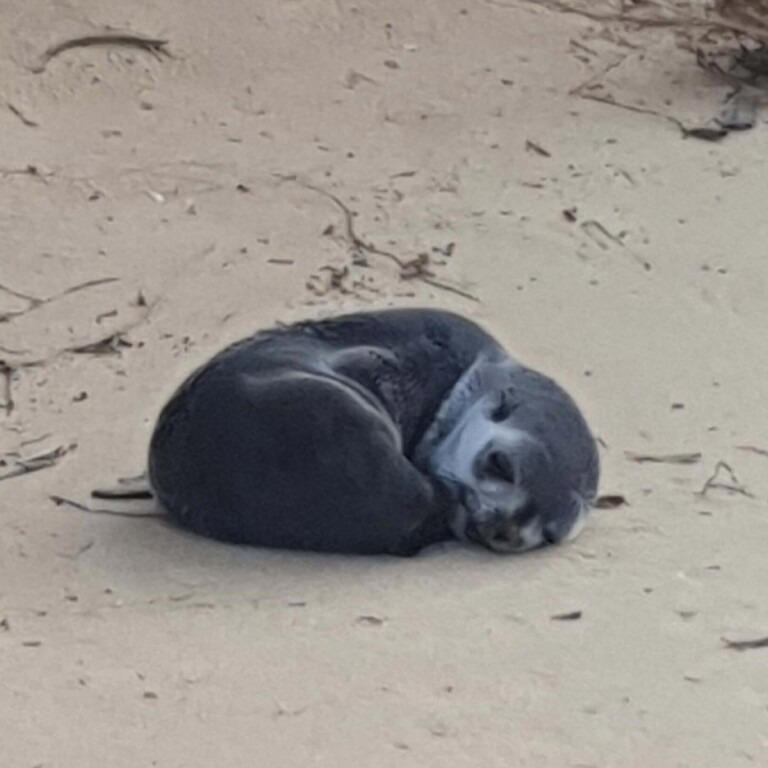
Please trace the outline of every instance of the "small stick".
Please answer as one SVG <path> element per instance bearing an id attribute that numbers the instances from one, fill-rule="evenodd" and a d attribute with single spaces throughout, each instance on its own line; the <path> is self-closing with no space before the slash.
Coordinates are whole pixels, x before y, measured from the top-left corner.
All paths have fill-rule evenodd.
<path id="1" fill-rule="evenodd" d="M 422 273 L 408 274 L 414 262 L 406 262 L 395 254 L 381 249 L 361 238 L 356 232 L 354 226 L 354 216 L 352 212 L 340 198 L 324 189 L 298 180 L 294 177 L 286 177 L 286 180 L 291 180 L 310 190 L 322 195 L 333 201 L 341 210 L 345 219 L 346 235 L 358 257 L 358 262 L 361 251 L 386 257 L 395 263 L 399 267 L 401 279 L 418 279 L 439 289 L 451 292 L 473 301 L 479 302 L 478 298 L 458 288 L 450 286 Z"/>
<path id="2" fill-rule="evenodd" d="M 103 338 L 93 342 L 82 345 L 68 347 L 63 351 L 79 354 L 92 354 L 96 355 L 113 354 L 119 354 L 119 347 L 131 347 L 134 345 L 123 338 L 123 332 L 117 332 L 108 335 Z"/>
<path id="3" fill-rule="evenodd" d="M 42 441 L 50 437 L 51 437 L 51 433 L 46 433 L 37 437 L 24 440 L 20 443 L 20 446 L 23 447 L 37 443 Z"/>
<path id="4" fill-rule="evenodd" d="M 539 155 L 547 158 L 551 157 L 551 153 L 536 143 L 526 138 L 525 145 L 525 149 L 535 153 Z"/>
<path id="5" fill-rule="evenodd" d="M 44 298 L 36 297 L 16 290 L 4 284 L 0 284 L 0 290 L 12 296 L 28 302 L 29 306 L 19 311 L 3 313 L 0 317 L 0 321 L 12 319 L 11 318 L 26 314 L 58 299 L 73 293 L 89 288 L 109 283 L 115 282 L 121 279 L 117 277 L 106 277 L 89 280 L 82 283 L 71 286 L 57 293 Z"/>
<path id="6" fill-rule="evenodd" d="M 117 485 L 109 488 L 100 488 L 91 490 L 91 497 L 94 498 L 111 500 L 118 499 L 150 499 L 155 498 L 150 486 L 148 477 L 146 472 L 131 478 L 118 478 Z"/>
<path id="7" fill-rule="evenodd" d="M 18 117 L 25 126 L 30 127 L 39 127 L 38 123 L 26 117 L 20 109 L 10 102 L 6 101 L 5 103 L 7 108 L 17 117 Z"/>
<path id="8" fill-rule="evenodd" d="M 608 231 L 599 221 L 593 219 L 589 219 L 580 224 L 581 229 L 600 247 L 607 250 L 607 247 L 598 240 L 593 233 L 593 229 L 600 233 L 606 238 L 615 244 L 624 249 L 647 271 L 651 270 L 651 264 L 641 256 L 626 247 L 625 243 L 617 236 Z"/>
<path id="9" fill-rule="evenodd" d="M 641 114 L 646 114 L 665 119 L 677 126 L 684 138 L 693 137 L 711 141 L 715 141 L 724 137 L 728 134 L 728 130 L 721 128 L 688 128 L 678 118 L 650 108 L 641 107 L 617 101 L 612 96 L 604 96 L 584 91 L 584 85 L 574 89 L 572 93 L 583 98 Z"/>
<path id="10" fill-rule="evenodd" d="M 339 197 L 326 190 L 304 182 L 297 182 L 302 186 L 317 193 L 322 195 L 331 200 L 338 206 L 344 215 L 347 237 L 353 246 L 358 251 L 365 251 L 369 253 L 386 257 L 393 261 L 401 270 L 405 268 L 406 264 L 397 256 L 390 252 L 381 250 L 372 244 L 365 241 L 356 233 L 354 226 L 354 216 L 352 212 Z"/>
<path id="11" fill-rule="evenodd" d="M 8 472 L 0 476 L 0 481 L 7 480 L 17 476 L 38 471 L 55 465 L 67 453 L 73 450 L 77 447 L 77 443 L 73 443 L 68 446 L 59 446 L 54 449 L 28 458 L 15 460 L 16 466 Z"/>
<path id="12" fill-rule="evenodd" d="M 756 639 L 742 640 L 730 640 L 726 638 L 722 638 L 723 641 L 728 649 L 739 651 L 768 647 L 768 636 Z"/>
<path id="13" fill-rule="evenodd" d="M 577 40 L 573 38 L 569 39 L 569 44 L 576 48 L 581 50 L 592 56 L 597 56 L 599 55 L 596 51 L 589 48 Z"/>
<path id="14" fill-rule="evenodd" d="M 731 491 L 752 498 L 755 496 L 747 490 L 738 480 L 735 473 L 728 463 L 719 459 L 716 465 L 713 473 L 706 481 L 701 490 L 695 493 L 699 496 L 704 497 L 710 489 L 716 488 Z M 725 471 L 729 474 L 731 483 L 724 483 L 717 480 L 719 474 L 721 469 Z"/>
<path id="15" fill-rule="evenodd" d="M 661 463 L 684 464 L 693 464 L 699 462 L 703 455 L 699 452 L 672 454 L 662 454 L 658 455 L 648 454 L 641 454 L 630 451 L 624 451 L 626 458 L 637 463 Z"/>
<path id="16" fill-rule="evenodd" d="M 557 614 L 550 616 L 551 620 L 564 621 L 570 621 L 579 620 L 583 615 L 581 610 L 576 610 L 574 611 Z"/>
<path id="17" fill-rule="evenodd" d="M 58 506 L 65 505 L 70 506 L 81 511 L 96 514 L 101 514 L 122 517 L 142 518 L 151 517 L 163 517 L 162 512 L 152 511 L 154 512 L 131 512 L 101 508 L 93 508 L 76 501 L 57 495 L 50 495 L 49 497 L 52 502 Z"/>
<path id="18" fill-rule="evenodd" d="M 0 375 L 2 375 L 4 384 L 4 402 L 0 406 L 6 411 L 6 416 L 10 416 L 14 410 L 15 404 L 12 394 L 12 377 L 15 369 L 2 360 L 0 360 Z"/>
<path id="19" fill-rule="evenodd" d="M 36 74 L 42 73 L 53 58 L 68 50 L 79 47 L 86 47 L 110 45 L 139 48 L 159 56 L 160 54 L 171 57 L 166 48 L 168 40 L 121 32 L 104 32 L 99 34 L 87 35 L 68 39 L 50 46 L 43 53 L 38 64 L 30 68 L 30 71 Z"/>
<path id="20" fill-rule="evenodd" d="M 41 299 L 16 290 L 6 285 L 0 283 L 0 290 L 12 296 L 29 302 L 33 306 L 37 306 L 45 303 L 46 299 Z"/>
<path id="21" fill-rule="evenodd" d="M 480 303 L 480 301 L 477 297 L 460 289 L 425 276 L 419 276 L 419 279 L 423 282 L 445 291 L 452 292 L 469 300 Z"/>
<path id="22" fill-rule="evenodd" d="M 589 219 L 581 223 L 580 226 L 589 236 L 591 229 L 595 229 L 612 242 L 623 247 L 624 244 L 620 238 L 607 230 L 607 228 L 598 221 L 593 219 Z M 600 246 L 599 241 L 597 241 Z"/>
<path id="23" fill-rule="evenodd" d="M 61 348 L 53 352 L 47 357 L 29 360 L 20 361 L 15 365 L 19 368 L 33 368 L 45 366 L 59 357 L 67 353 L 92 354 L 119 354 L 119 347 L 129 347 L 133 346 L 131 342 L 127 341 L 124 337 L 126 333 L 138 327 L 143 323 L 147 321 L 154 309 L 161 300 L 159 298 L 145 305 L 145 310 L 140 317 L 124 325 L 109 336 L 97 340 L 93 342 Z"/>
<path id="24" fill-rule="evenodd" d="M 95 489 L 91 491 L 91 496 L 98 499 L 107 500 L 123 499 L 130 500 L 135 500 L 154 499 L 152 492 L 148 489 L 143 488 L 132 490 L 110 489 Z"/>
<path id="25" fill-rule="evenodd" d="M 754 453 L 758 455 L 768 457 L 768 450 L 754 446 L 750 445 L 739 445 L 734 447 L 738 450 L 745 451 Z"/>
<path id="26" fill-rule="evenodd" d="M 117 277 L 106 277 L 89 280 L 79 284 L 70 287 L 57 294 L 54 295 L 44 300 L 47 302 L 88 288 L 119 281 L 121 279 Z"/>

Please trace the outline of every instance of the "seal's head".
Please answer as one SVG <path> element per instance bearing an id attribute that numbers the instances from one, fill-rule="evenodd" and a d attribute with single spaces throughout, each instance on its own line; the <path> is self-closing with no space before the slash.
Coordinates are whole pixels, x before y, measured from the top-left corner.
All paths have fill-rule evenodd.
<path id="1" fill-rule="evenodd" d="M 597 487 L 599 463 L 595 442 L 576 404 L 555 382 L 540 374 L 508 361 L 474 373 L 471 383 L 452 395 L 460 398 L 463 408 L 447 409 L 439 438 L 433 442 L 428 461 L 429 471 L 453 491 L 458 502 L 450 527 L 457 538 L 472 540 L 498 552 L 518 552 L 574 538 L 580 531 Z"/>

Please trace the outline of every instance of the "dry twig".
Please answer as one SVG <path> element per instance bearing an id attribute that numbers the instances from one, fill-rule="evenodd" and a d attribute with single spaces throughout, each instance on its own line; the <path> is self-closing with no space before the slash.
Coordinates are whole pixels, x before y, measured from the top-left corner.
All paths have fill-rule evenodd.
<path id="1" fill-rule="evenodd" d="M 730 640 L 726 638 L 721 638 L 727 648 L 732 650 L 741 651 L 752 649 L 764 648 L 768 647 L 768 636 L 762 638 L 743 640 Z"/>
<path id="2" fill-rule="evenodd" d="M 108 335 L 99 340 L 82 345 L 67 347 L 63 351 L 78 354 L 91 354 L 96 355 L 119 354 L 120 347 L 131 347 L 134 345 L 125 339 L 122 332 L 116 332 Z"/>
<path id="3" fill-rule="evenodd" d="M 43 52 L 38 63 L 30 68 L 31 72 L 38 74 L 43 72 L 51 60 L 65 51 L 80 47 L 107 46 L 106 45 L 138 48 L 150 52 L 158 57 L 162 55 L 171 57 L 166 48 L 168 40 L 130 33 L 111 31 L 105 31 L 99 34 L 87 35 L 70 38 L 50 46 Z"/>
<path id="4" fill-rule="evenodd" d="M 58 506 L 65 505 L 88 513 L 109 515 L 113 516 L 135 518 L 162 517 L 164 513 L 157 511 L 148 512 L 144 511 L 129 512 L 122 510 L 116 510 L 105 508 L 94 508 L 68 498 L 56 495 L 50 495 L 49 497 L 52 502 Z"/>
<path id="5" fill-rule="evenodd" d="M 126 323 L 122 327 L 95 341 L 69 346 L 56 350 L 46 357 L 29 360 L 17 361 L 14 366 L 19 369 L 24 368 L 36 368 L 45 366 L 67 353 L 78 354 L 92 354 L 96 355 L 119 354 L 121 348 L 134 346 L 124 338 L 126 333 L 138 327 L 148 319 L 160 300 L 159 298 L 151 302 L 142 304 L 144 310 L 138 318 Z"/>
<path id="6" fill-rule="evenodd" d="M 635 453 L 631 451 L 624 451 L 626 458 L 637 463 L 660 463 L 683 464 L 693 464 L 699 462 L 703 455 L 699 452 L 671 454 L 645 454 Z"/>
<path id="7" fill-rule="evenodd" d="M 0 375 L 3 379 L 3 389 L 4 387 L 3 401 L 0 405 L 6 412 L 6 416 L 10 416 L 14 409 L 15 405 L 12 393 L 12 379 L 14 368 L 7 364 L 4 360 L 0 360 Z"/>
<path id="8" fill-rule="evenodd" d="M 364 254 L 371 254 L 385 257 L 397 265 L 401 280 L 417 279 L 434 287 L 463 297 L 472 301 L 479 302 L 478 298 L 467 292 L 438 280 L 433 273 L 426 268 L 429 259 L 428 254 L 420 254 L 415 258 L 409 261 L 405 261 L 392 252 L 383 250 L 365 240 L 357 234 L 354 224 L 354 214 L 339 197 L 324 189 L 308 183 L 300 181 L 295 176 L 281 178 L 292 181 L 331 200 L 340 209 L 344 216 L 347 241 L 351 244 L 353 265 L 367 266 L 367 262 Z"/>
<path id="9" fill-rule="evenodd" d="M 581 619 L 583 614 L 581 610 L 577 610 L 569 612 L 557 614 L 550 616 L 551 620 L 564 621 L 573 621 Z"/>
<path id="10" fill-rule="evenodd" d="M 11 470 L 0 476 L 0 481 L 7 480 L 17 476 L 34 472 L 56 465 L 61 458 L 66 454 L 76 449 L 77 445 L 75 442 L 67 446 L 59 446 L 52 450 L 26 458 L 19 458 L 15 459 L 15 465 Z"/>
<path id="11" fill-rule="evenodd" d="M 579 226 L 590 239 L 603 249 L 607 251 L 609 247 L 601 240 L 601 236 L 611 242 L 618 246 L 631 255 L 631 257 L 647 271 L 652 269 L 651 263 L 626 246 L 622 239 L 608 231 L 600 222 L 594 219 L 590 219 L 582 222 Z"/>
<path id="12" fill-rule="evenodd" d="M 0 314 L 0 322 L 7 321 L 15 317 L 27 314 L 28 313 L 65 296 L 93 287 L 118 281 L 121 278 L 115 277 L 108 277 L 89 280 L 69 287 L 60 292 L 44 298 L 40 298 L 22 292 L 0 283 L 0 291 L 4 292 L 12 296 L 28 303 L 28 306 L 22 310 L 7 312 Z"/>
<path id="13" fill-rule="evenodd" d="M 333 201 L 343 214 L 344 218 L 347 238 L 353 247 L 353 262 L 359 264 L 365 264 L 363 253 L 369 253 L 386 257 L 392 261 L 402 270 L 407 265 L 398 256 L 388 251 L 381 250 L 372 244 L 364 240 L 356 233 L 354 225 L 354 214 L 339 197 L 324 189 L 308 183 L 297 181 L 300 185 Z"/>
<path id="14" fill-rule="evenodd" d="M 525 149 L 539 155 L 548 158 L 552 156 L 550 152 L 531 140 L 526 139 L 525 144 Z"/>
<path id="15" fill-rule="evenodd" d="M 739 481 L 730 465 L 726 461 L 719 460 L 715 466 L 713 473 L 706 481 L 700 491 L 696 492 L 696 495 L 704 497 L 710 489 L 721 489 L 740 494 L 753 499 L 754 495 L 747 490 Z M 725 482 L 718 480 L 721 469 L 729 475 L 730 482 Z"/>
<path id="16" fill-rule="evenodd" d="M 738 450 L 754 453 L 761 456 L 768 457 L 768 450 L 758 447 L 750 445 L 739 445 L 734 447 Z"/>
<path id="17" fill-rule="evenodd" d="M 154 496 L 149 483 L 147 472 L 144 472 L 136 476 L 127 478 L 118 478 L 116 486 L 105 488 L 93 489 L 90 495 L 94 498 L 109 500 L 123 500 L 152 499 Z"/>
<path id="18" fill-rule="evenodd" d="M 30 127 L 39 127 L 39 124 L 37 122 L 30 119 L 17 107 L 13 103 L 6 101 L 5 103 L 10 112 L 16 116 L 25 126 Z"/>

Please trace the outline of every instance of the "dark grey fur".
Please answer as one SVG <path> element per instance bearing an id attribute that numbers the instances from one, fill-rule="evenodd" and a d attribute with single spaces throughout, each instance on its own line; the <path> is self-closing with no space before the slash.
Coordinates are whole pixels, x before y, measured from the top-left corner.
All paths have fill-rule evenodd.
<path id="1" fill-rule="evenodd" d="M 225 349 L 188 378 L 162 410 L 150 443 L 149 474 L 151 486 L 170 517 L 186 528 L 221 540 L 262 546 L 334 552 L 412 554 L 428 544 L 452 537 L 471 538 L 500 551 L 515 551 L 566 537 L 596 491 L 598 466 L 594 442 L 575 404 L 553 381 L 515 363 L 492 337 L 471 321 L 449 312 L 423 309 L 405 309 L 355 314 L 260 332 Z M 535 518 L 538 538 L 534 543 L 529 522 Z"/>

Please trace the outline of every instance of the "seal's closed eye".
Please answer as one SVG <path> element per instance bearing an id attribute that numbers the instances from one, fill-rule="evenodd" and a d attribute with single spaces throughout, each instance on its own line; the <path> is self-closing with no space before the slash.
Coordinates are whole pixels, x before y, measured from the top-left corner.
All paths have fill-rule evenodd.
<path id="1" fill-rule="evenodd" d="M 491 420 L 496 423 L 502 422 L 509 418 L 518 407 L 520 403 L 515 400 L 514 394 L 514 390 L 506 390 L 498 393 L 496 402 L 488 415 Z"/>
<path id="2" fill-rule="evenodd" d="M 505 392 L 501 392 L 497 401 L 489 414 L 489 417 L 492 421 L 497 423 L 503 421 L 509 417 L 514 409 L 513 408 L 507 395 Z"/>

